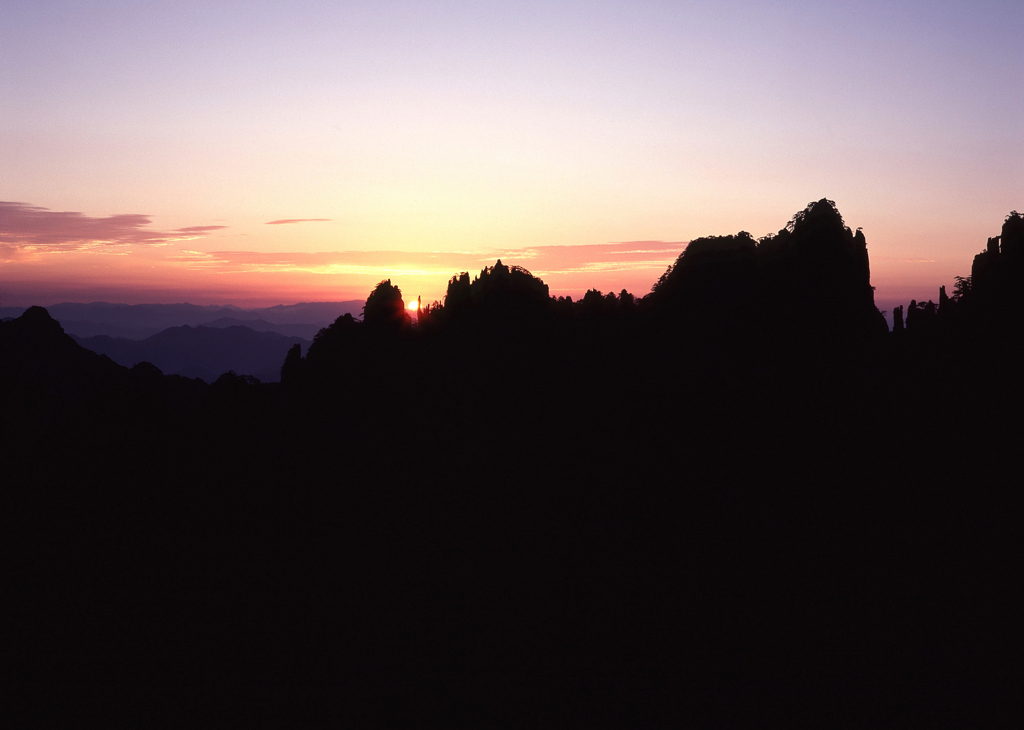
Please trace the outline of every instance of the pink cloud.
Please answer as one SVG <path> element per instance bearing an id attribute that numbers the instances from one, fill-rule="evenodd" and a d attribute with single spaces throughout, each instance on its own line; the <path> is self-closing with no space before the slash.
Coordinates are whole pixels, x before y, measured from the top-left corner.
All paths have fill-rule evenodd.
<path id="1" fill-rule="evenodd" d="M 306 222 L 330 222 L 332 219 L 315 218 L 310 219 L 281 219 L 268 222 L 265 225 L 273 225 L 290 224 Z"/>
<path id="2" fill-rule="evenodd" d="M 0 201 L 0 244 L 20 249 L 51 250 L 73 250 L 99 245 L 160 244 L 197 238 L 226 226 L 194 226 L 166 231 L 150 230 L 150 216 L 141 214 L 123 214 L 104 217 L 93 217 L 79 212 L 55 211 L 23 203 Z"/>

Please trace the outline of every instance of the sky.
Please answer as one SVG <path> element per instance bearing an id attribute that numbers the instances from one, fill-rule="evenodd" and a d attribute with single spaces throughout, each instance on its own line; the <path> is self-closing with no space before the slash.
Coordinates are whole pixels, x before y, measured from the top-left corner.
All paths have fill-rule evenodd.
<path id="1" fill-rule="evenodd" d="M 1024 49 L 1019 41 L 1024 5 L 1018 2 L 560 2 L 144 2 L 60 2 L 4 0 L 0 16 L 0 304 L 17 306 L 73 301 L 233 303 L 245 306 L 364 298 L 378 281 L 389 277 L 409 298 L 440 299 L 453 273 L 478 270 L 498 258 L 541 276 L 555 294 L 578 296 L 590 288 L 644 294 L 692 238 L 748 231 L 757 237 L 776 231 L 813 199 L 834 199 L 848 226 L 865 230 L 880 309 L 911 298 L 937 298 L 938 286 L 970 272 L 970 262 L 1012 209 L 1024 210 Z"/>

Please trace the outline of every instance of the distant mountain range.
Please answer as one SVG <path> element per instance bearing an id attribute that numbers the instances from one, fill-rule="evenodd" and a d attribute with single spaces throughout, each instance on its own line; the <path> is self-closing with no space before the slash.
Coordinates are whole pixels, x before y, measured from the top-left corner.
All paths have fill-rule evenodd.
<path id="1" fill-rule="evenodd" d="M 248 309 L 230 305 L 156 304 L 127 305 L 102 302 L 84 303 L 61 303 L 46 308 L 59 321 L 66 332 L 81 338 L 100 336 L 133 340 L 143 340 L 169 328 L 182 326 L 220 328 L 242 325 L 258 332 L 270 332 L 285 336 L 311 340 L 320 329 L 347 313 L 360 316 L 364 303 L 361 299 L 337 302 L 316 302 Z M 1 307 L 0 318 L 17 318 L 25 311 L 25 307 Z"/>
<path id="2" fill-rule="evenodd" d="M 110 358 L 119 364 L 129 367 L 144 361 L 154 364 L 166 374 L 174 374 L 213 382 L 222 374 L 228 371 L 254 376 L 267 383 L 280 381 L 280 370 L 289 349 L 297 343 L 306 351 L 312 341 L 294 336 L 287 336 L 271 331 L 258 331 L 247 326 L 229 325 L 192 327 L 185 325 L 167 329 L 143 340 L 134 340 L 103 335 L 88 337 L 71 336 L 83 347 Z"/>

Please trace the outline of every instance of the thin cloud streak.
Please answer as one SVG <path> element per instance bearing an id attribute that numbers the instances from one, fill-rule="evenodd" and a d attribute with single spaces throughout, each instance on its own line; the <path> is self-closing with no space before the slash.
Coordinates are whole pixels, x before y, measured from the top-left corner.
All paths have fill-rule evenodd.
<path id="1" fill-rule="evenodd" d="M 674 261 L 686 244 L 678 242 L 645 241 L 577 246 L 542 246 L 521 248 L 471 251 L 330 251 L 311 253 L 269 253 L 257 251 L 209 251 L 181 250 L 169 259 L 191 264 L 237 266 L 259 269 L 313 270 L 330 268 L 338 272 L 347 267 L 363 271 L 372 270 L 389 271 L 404 270 L 432 274 L 454 275 L 462 271 L 474 272 L 501 259 L 508 264 L 523 265 L 536 274 L 594 270 L 618 270 L 666 266 Z"/>
<path id="2" fill-rule="evenodd" d="M 281 219 L 267 222 L 265 225 L 275 225 L 292 224 L 308 222 L 329 222 L 333 219 L 315 218 L 309 219 Z"/>
<path id="3" fill-rule="evenodd" d="M 210 251 L 199 245 L 147 246 L 121 246 L 99 245 L 33 250 L 0 243 L 0 259 L 5 259 L 2 286 L 7 299 L 13 297 L 26 306 L 48 301 L 115 299 L 133 302 L 184 300 L 198 302 L 258 302 L 267 305 L 294 301 L 335 300 L 365 297 L 379 281 L 390 278 L 412 297 L 422 294 L 424 301 L 442 300 L 450 278 L 464 271 L 474 275 L 500 258 L 507 265 L 522 266 L 546 281 L 552 294 L 568 294 L 576 298 L 591 288 L 644 294 L 686 246 L 681 242 L 642 241 L 584 245 L 530 246 L 514 248 L 442 251 L 361 250 L 316 252 Z"/>
<path id="4" fill-rule="evenodd" d="M 226 226 L 214 225 L 210 225 L 206 226 L 194 226 L 177 229 L 175 229 L 177 233 L 189 235 L 194 234 L 200 235 L 222 229 L 226 228 Z"/>
<path id="5" fill-rule="evenodd" d="M 463 271 L 473 273 L 501 259 L 507 264 L 522 265 L 538 276 L 595 272 L 661 270 L 674 261 L 686 244 L 682 242 L 643 241 L 571 246 L 543 246 L 493 250 L 413 252 L 403 251 L 355 251 L 300 253 L 273 253 L 249 251 L 212 251 L 183 250 L 168 258 L 194 270 L 220 270 L 225 273 L 258 272 L 302 272 L 333 275 L 436 276 L 446 279 Z"/>
<path id="6" fill-rule="evenodd" d="M 194 226 L 164 231 L 150 229 L 151 217 L 143 214 L 123 214 L 104 217 L 93 217 L 80 212 L 52 211 L 46 208 L 18 202 L 0 201 L 0 243 L 7 249 L 18 249 L 28 251 L 69 251 L 98 246 L 161 245 L 199 238 L 226 226 Z"/>

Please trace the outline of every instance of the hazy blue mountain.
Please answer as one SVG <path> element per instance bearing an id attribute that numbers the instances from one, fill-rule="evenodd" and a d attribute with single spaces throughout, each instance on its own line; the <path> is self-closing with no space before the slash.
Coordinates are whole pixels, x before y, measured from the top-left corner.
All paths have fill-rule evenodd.
<path id="1" fill-rule="evenodd" d="M 214 327 L 184 325 L 170 328 L 140 341 L 106 336 L 75 337 L 81 346 L 100 354 L 106 355 L 119 364 L 129 367 L 144 361 L 151 362 L 167 374 L 176 374 L 212 382 L 223 373 L 232 370 L 240 374 L 253 375 L 265 382 L 277 382 L 280 378 L 280 368 L 289 349 L 296 344 L 302 345 L 304 350 L 311 344 L 308 340 L 297 337 L 289 337 L 273 332 L 259 332 L 244 326 Z"/>
<path id="2" fill-rule="evenodd" d="M 298 337 L 311 341 L 316 334 L 322 329 L 322 325 L 314 324 L 277 324 L 261 319 L 242 319 L 234 317 L 224 317 L 213 321 L 204 323 L 205 327 L 222 328 L 237 326 L 247 327 L 258 332 L 274 332 L 289 337 Z"/>
<path id="3" fill-rule="evenodd" d="M 172 327 L 206 325 L 216 327 L 232 326 L 238 324 L 257 330 L 310 339 L 321 329 L 346 313 L 360 316 L 364 302 L 359 300 L 336 302 L 314 302 L 247 309 L 231 305 L 155 304 L 131 305 L 101 302 L 85 303 L 61 303 L 46 308 L 53 318 L 59 321 L 66 332 L 84 338 L 104 335 L 114 338 L 142 340 Z M 22 307 L 2 307 L 0 317 L 19 317 L 26 309 Z"/>
<path id="4" fill-rule="evenodd" d="M 16 319 L 28 309 L 26 307 L 0 307 L 0 321 L 7 321 Z"/>
<path id="5" fill-rule="evenodd" d="M 361 315 L 365 300 L 349 300 L 337 302 L 318 302 L 300 303 L 292 305 L 279 305 L 263 308 L 258 308 L 238 311 L 245 313 L 248 317 L 265 320 L 278 325 L 315 323 L 321 326 L 327 326 L 340 316 L 350 312 L 354 316 Z"/>

